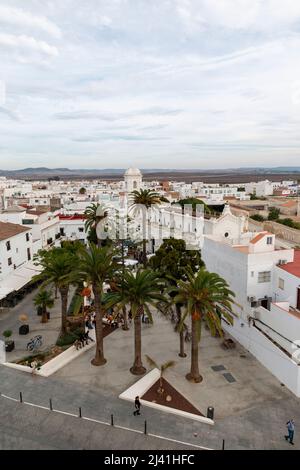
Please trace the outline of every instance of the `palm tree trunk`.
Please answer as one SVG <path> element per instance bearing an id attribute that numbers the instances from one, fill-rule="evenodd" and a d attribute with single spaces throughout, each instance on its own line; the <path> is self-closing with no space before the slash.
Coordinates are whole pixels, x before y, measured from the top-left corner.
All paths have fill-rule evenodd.
<path id="1" fill-rule="evenodd" d="M 180 341 L 180 351 L 178 355 L 181 357 L 186 357 L 186 354 L 184 350 L 185 345 L 184 334 L 183 328 L 181 328 L 179 333 Z M 176 307 L 176 312 L 178 325 L 180 324 L 181 320 L 181 308 L 180 304 L 176 304 L 175 309 Z"/>
<path id="2" fill-rule="evenodd" d="M 133 366 L 130 368 L 130 372 L 135 375 L 140 375 L 145 374 L 146 370 L 142 363 L 141 348 L 141 315 L 144 311 L 142 306 L 140 306 L 135 316 L 134 321 L 134 353 L 135 357 Z"/>
<path id="3" fill-rule="evenodd" d="M 143 239 L 143 263 L 145 268 L 147 264 L 147 253 L 146 255 L 147 251 L 146 248 L 147 240 L 145 239 Z"/>
<path id="4" fill-rule="evenodd" d="M 122 310 L 123 311 L 123 315 L 124 323 L 122 329 L 125 330 L 129 330 L 128 324 L 127 311 L 126 306 L 124 306 Z"/>
<path id="5" fill-rule="evenodd" d="M 186 377 L 187 380 L 197 383 L 201 382 L 203 379 L 199 372 L 198 353 L 198 349 L 199 339 L 200 339 L 197 334 L 197 328 L 196 330 L 197 322 L 198 321 L 200 322 L 200 329 L 201 327 L 201 320 L 196 320 L 192 318 L 192 331 L 191 352 L 191 366 L 190 373 L 187 374 Z"/>
<path id="6" fill-rule="evenodd" d="M 96 347 L 95 356 L 92 360 L 91 363 L 96 366 L 104 365 L 108 361 L 104 358 L 103 335 L 103 321 L 102 323 L 103 315 L 103 311 L 101 307 L 101 296 L 97 287 L 97 286 L 93 285 L 94 301 L 96 316 L 95 334 L 96 336 Z"/>
<path id="7" fill-rule="evenodd" d="M 61 313 L 62 317 L 61 318 L 61 335 L 62 335 L 66 334 L 67 330 L 67 311 L 68 295 L 69 287 L 63 287 L 59 289 L 61 297 Z"/>
<path id="8" fill-rule="evenodd" d="M 157 390 L 159 394 L 163 394 L 164 391 L 163 386 L 163 379 L 162 372 L 160 373 L 159 384 L 159 389 Z"/>
<path id="9" fill-rule="evenodd" d="M 41 323 L 47 323 L 48 319 L 47 314 L 47 309 L 46 305 L 43 305 L 42 308 L 42 314 Z"/>

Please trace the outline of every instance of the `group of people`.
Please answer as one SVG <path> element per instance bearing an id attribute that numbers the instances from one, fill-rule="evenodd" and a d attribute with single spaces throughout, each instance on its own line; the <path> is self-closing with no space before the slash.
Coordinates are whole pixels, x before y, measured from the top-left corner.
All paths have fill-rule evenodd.
<path id="1" fill-rule="evenodd" d="M 89 330 L 94 329 L 96 326 L 96 314 L 94 313 L 90 314 L 86 314 L 85 319 L 85 327 Z M 118 323 L 116 319 L 113 314 L 113 311 L 108 311 L 104 318 L 108 324 L 114 327 L 118 326 Z"/>

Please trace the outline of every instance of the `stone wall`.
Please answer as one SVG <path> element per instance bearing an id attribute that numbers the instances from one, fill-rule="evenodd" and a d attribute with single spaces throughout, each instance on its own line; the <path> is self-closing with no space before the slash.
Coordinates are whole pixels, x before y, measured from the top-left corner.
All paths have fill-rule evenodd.
<path id="1" fill-rule="evenodd" d="M 249 231 L 268 231 L 274 233 L 277 237 L 287 241 L 292 242 L 300 246 L 300 230 L 294 229 L 279 223 L 273 221 L 269 221 L 259 222 L 249 219 Z"/>

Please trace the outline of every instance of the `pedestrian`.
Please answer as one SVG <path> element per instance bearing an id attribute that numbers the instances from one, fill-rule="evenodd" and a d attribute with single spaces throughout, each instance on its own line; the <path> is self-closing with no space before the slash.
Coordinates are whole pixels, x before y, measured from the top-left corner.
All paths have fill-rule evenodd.
<path id="1" fill-rule="evenodd" d="M 285 439 L 288 441 L 289 439 L 290 444 L 294 445 L 294 443 L 293 441 L 295 428 L 294 424 L 294 420 L 292 419 L 286 423 L 288 432 L 288 435 L 285 435 Z"/>
<path id="2" fill-rule="evenodd" d="M 84 347 L 86 343 L 85 337 L 85 333 L 80 333 L 79 337 L 78 339 L 81 344 L 81 347 Z"/>
<path id="3" fill-rule="evenodd" d="M 94 342 L 94 339 L 90 336 L 88 331 L 87 330 L 84 334 L 84 340 L 87 346 L 89 344 L 89 340 L 93 342 Z"/>
<path id="4" fill-rule="evenodd" d="M 141 405 L 140 403 L 139 396 L 136 396 L 135 399 L 135 411 L 133 413 L 136 417 L 136 415 L 140 415 L 140 409 Z"/>

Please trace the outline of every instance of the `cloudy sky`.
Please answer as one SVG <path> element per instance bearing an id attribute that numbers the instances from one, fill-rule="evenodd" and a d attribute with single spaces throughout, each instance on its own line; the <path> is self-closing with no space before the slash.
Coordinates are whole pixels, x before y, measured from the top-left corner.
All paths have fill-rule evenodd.
<path id="1" fill-rule="evenodd" d="M 132 166 L 143 168 L 216 168 L 260 166 L 300 165 L 300 2 L 295 0 L 22 0 L 0 0 L 0 169 L 36 166 L 81 168 L 121 168 Z"/>

